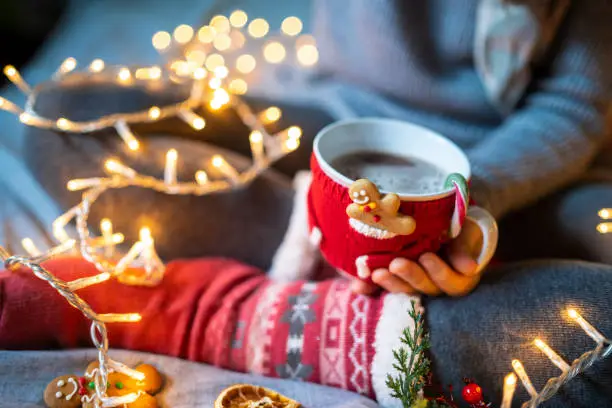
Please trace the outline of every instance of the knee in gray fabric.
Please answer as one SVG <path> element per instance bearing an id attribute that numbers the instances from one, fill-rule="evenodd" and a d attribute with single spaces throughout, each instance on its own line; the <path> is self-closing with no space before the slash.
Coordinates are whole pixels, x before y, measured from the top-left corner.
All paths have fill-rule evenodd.
<path id="1" fill-rule="evenodd" d="M 464 298 L 429 298 L 425 300 L 426 316 L 431 338 L 431 355 L 434 374 L 442 384 L 453 383 L 455 387 L 461 387 L 461 378 L 468 376 L 475 379 L 483 388 L 488 399 L 498 406 L 502 393 L 503 377 L 512 370 L 511 360 L 517 358 L 522 361 L 537 389 L 541 389 L 549 378 L 558 376 L 560 372 L 532 343 L 536 337 L 542 338 L 569 363 L 585 352 L 594 348 L 595 344 L 578 325 L 567 318 L 567 306 L 574 307 L 609 339 L 612 335 L 612 320 L 609 312 L 612 307 L 612 267 L 584 262 L 558 261 L 540 261 L 510 264 L 492 269 L 474 292 Z M 610 407 L 612 400 L 612 359 L 608 358 L 574 380 L 546 406 L 559 407 Z M 525 401 L 529 398 L 524 389 L 518 386 L 517 400 Z"/>
<path id="2" fill-rule="evenodd" d="M 499 255 L 504 260 L 520 260 L 538 258 L 552 258 L 575 259 L 612 264 L 612 234 L 603 234 L 597 231 L 597 225 L 602 221 L 598 215 L 599 209 L 612 206 L 612 183 L 582 183 L 550 196 L 528 208 L 510 215 L 500 223 L 500 240 Z"/>

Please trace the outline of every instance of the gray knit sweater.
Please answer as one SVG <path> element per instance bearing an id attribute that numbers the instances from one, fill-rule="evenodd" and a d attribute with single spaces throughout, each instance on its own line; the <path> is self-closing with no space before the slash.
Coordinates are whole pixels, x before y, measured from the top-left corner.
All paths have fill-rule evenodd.
<path id="1" fill-rule="evenodd" d="M 474 65 L 475 17 L 480 0 L 318 0 L 315 10 L 315 34 L 319 45 L 323 72 L 346 84 L 337 88 L 345 109 L 356 115 L 374 115 L 394 117 L 415 122 L 439 131 L 467 150 L 473 166 L 476 200 L 488 207 L 496 217 L 532 202 L 580 177 L 611 133 L 605 122 L 612 105 L 612 1 L 582 0 L 573 2 L 542 62 L 535 67 L 528 88 L 514 111 L 508 117 L 499 113 L 485 91 Z"/>

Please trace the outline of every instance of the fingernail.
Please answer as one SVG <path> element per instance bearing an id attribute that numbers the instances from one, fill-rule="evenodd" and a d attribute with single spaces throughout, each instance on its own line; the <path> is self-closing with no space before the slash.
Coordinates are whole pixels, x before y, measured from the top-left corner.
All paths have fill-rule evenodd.
<path id="1" fill-rule="evenodd" d="M 466 274 L 469 276 L 474 276 L 479 274 L 479 266 L 477 262 L 473 260 L 472 260 L 469 271 Z"/>
<path id="2" fill-rule="evenodd" d="M 478 267 L 478 263 L 473 259 L 469 257 L 464 257 L 463 261 L 462 262 L 463 266 L 459 271 L 465 275 L 468 276 L 472 276 L 477 274 Z"/>
<path id="3" fill-rule="evenodd" d="M 372 276 L 372 280 L 377 283 L 379 283 L 378 281 L 382 279 L 383 278 L 384 272 L 379 270 L 377 270 L 373 272 Z"/>
<path id="4" fill-rule="evenodd" d="M 392 260 L 389 266 L 389 272 L 395 275 L 398 269 L 405 268 L 403 267 L 409 263 L 408 259 L 402 258 L 394 258 L 396 259 Z"/>
<path id="5" fill-rule="evenodd" d="M 427 254 L 420 256 L 419 261 L 420 263 L 427 268 L 433 267 L 434 265 L 434 264 L 431 258 Z"/>

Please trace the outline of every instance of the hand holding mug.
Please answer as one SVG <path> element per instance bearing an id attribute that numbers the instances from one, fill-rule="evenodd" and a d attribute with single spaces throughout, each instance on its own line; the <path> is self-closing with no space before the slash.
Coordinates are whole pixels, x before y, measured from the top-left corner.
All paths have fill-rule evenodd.
<path id="1" fill-rule="evenodd" d="M 395 258 L 388 267 L 375 270 L 372 274 L 373 285 L 361 279 L 353 279 L 352 288 L 355 293 L 370 294 L 375 292 L 380 288 L 393 293 L 419 293 L 432 296 L 443 294 L 454 296 L 461 296 L 466 294 L 476 287 L 480 280 L 483 269 L 476 259 L 477 254 L 482 246 L 482 233 L 479 227 L 468 219 L 464 225 L 459 236 L 451 241 L 441 255 L 426 253 L 420 256 L 415 262 L 405 258 Z"/>
<path id="2" fill-rule="evenodd" d="M 319 237 L 318 243 L 323 256 L 341 273 L 363 281 L 354 285 L 357 291 L 366 291 L 374 283 L 394 291 L 418 291 L 435 294 L 441 291 L 454 295 L 465 293 L 477 283 L 478 274 L 491 258 L 497 245 L 497 229 L 494 219 L 483 209 L 473 206 L 469 208 L 468 181 L 470 177 L 470 167 L 466 155 L 449 140 L 425 128 L 399 121 L 380 119 L 362 119 L 336 123 L 322 130 L 316 138 L 311 163 L 313 178 L 309 193 L 309 223 L 312 234 Z M 473 235 L 474 228 L 479 231 L 482 243 L 479 252 L 472 261 L 457 249 L 468 235 Z M 459 240 L 448 246 L 449 264 L 433 254 L 459 235 Z M 468 226 L 461 236 L 463 225 Z"/>

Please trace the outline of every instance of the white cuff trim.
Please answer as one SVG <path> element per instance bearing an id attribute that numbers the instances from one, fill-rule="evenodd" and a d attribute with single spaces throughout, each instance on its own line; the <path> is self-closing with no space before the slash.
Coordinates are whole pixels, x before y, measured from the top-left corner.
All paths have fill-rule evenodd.
<path id="1" fill-rule="evenodd" d="M 390 396 L 391 391 L 386 385 L 386 379 L 388 374 L 397 375 L 397 371 L 393 367 L 394 359 L 393 350 L 402 347 L 408 347 L 400 341 L 403 330 L 407 327 L 414 332 L 414 322 L 407 313 L 411 308 L 411 301 L 415 301 L 415 308 L 418 310 L 422 308 L 419 297 L 402 294 L 387 294 L 384 299 L 382 311 L 381 315 L 376 327 L 374 347 L 375 353 L 372 363 L 371 370 L 372 385 L 378 402 L 382 408 L 402 408 L 401 402 L 397 399 Z"/>

